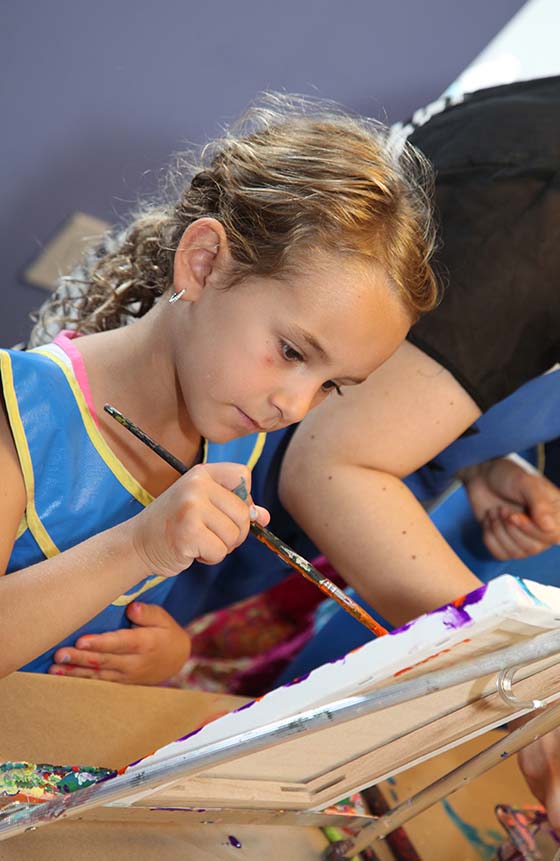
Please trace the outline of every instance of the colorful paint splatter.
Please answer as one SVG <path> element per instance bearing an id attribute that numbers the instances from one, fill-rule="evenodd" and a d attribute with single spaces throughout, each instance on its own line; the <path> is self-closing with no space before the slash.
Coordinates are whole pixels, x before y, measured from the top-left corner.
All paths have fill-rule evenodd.
<path id="1" fill-rule="evenodd" d="M 545 810 L 539 806 L 520 808 L 514 808 L 508 805 L 497 805 L 495 809 L 498 820 L 506 832 L 508 839 L 500 848 L 496 857 L 496 861 L 531 861 L 538 858 L 546 859 L 556 857 L 560 843 L 560 836 L 552 827 L 548 821 Z"/>
<path id="2" fill-rule="evenodd" d="M 37 764 L 26 762 L 7 762 L 0 765 L 0 808 L 15 802 L 30 803 L 41 803 L 114 776 L 116 772 L 108 769 L 86 766 L 56 766 L 48 764 Z"/>

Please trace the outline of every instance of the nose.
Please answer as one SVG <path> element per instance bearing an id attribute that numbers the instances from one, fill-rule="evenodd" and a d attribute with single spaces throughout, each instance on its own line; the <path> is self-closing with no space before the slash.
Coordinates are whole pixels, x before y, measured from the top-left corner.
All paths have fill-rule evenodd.
<path id="1" fill-rule="evenodd" d="M 295 385 L 289 388 L 284 388 L 273 395 L 272 402 L 277 411 L 279 412 L 282 424 L 292 424 L 303 420 L 307 413 L 323 399 L 326 394 L 320 387 L 318 390 L 316 385 L 303 385 L 300 380 L 300 385 Z"/>

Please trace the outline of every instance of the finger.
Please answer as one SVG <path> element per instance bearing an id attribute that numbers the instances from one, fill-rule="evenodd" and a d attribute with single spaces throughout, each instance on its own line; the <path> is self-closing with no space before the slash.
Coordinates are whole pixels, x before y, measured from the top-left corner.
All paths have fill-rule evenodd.
<path id="1" fill-rule="evenodd" d="M 485 544 L 493 555 L 500 560 L 514 559 L 518 557 L 519 550 L 508 534 L 497 512 L 489 512 L 485 520 L 485 524 L 483 534 Z"/>
<path id="2" fill-rule="evenodd" d="M 76 649 L 82 650 L 86 652 L 94 652 L 103 654 L 122 655 L 136 654 L 141 650 L 143 641 L 145 638 L 145 632 L 141 629 L 136 629 L 121 629 L 96 635 L 86 635 L 79 638 L 75 645 Z"/>
<path id="3" fill-rule="evenodd" d="M 97 653 L 93 653 L 85 652 L 73 647 L 64 647 L 54 652 L 53 659 L 54 664 L 64 667 L 68 667 L 72 666 L 97 671 L 101 668 L 101 655 Z"/>
<path id="4" fill-rule="evenodd" d="M 249 505 L 233 493 L 203 473 L 200 473 L 192 479 L 189 489 L 193 495 L 191 499 L 192 504 L 196 501 L 196 506 L 191 505 L 184 509 L 182 522 L 185 536 L 200 534 L 201 528 L 207 527 L 221 538 L 228 549 L 232 549 L 244 540 L 248 531 L 250 523 L 249 518 L 250 514 Z M 185 543 L 184 552 L 192 556 L 192 545 Z M 205 500 L 205 504 L 200 508 L 200 500 Z"/>
<path id="5" fill-rule="evenodd" d="M 231 509 L 225 511 L 221 508 L 217 508 L 208 513 L 207 525 L 216 536 L 222 540 L 230 552 L 236 547 L 244 541 L 248 533 L 250 525 L 250 511 L 249 506 L 245 505 L 243 511 L 238 511 L 234 514 L 230 513 Z"/>
<path id="6" fill-rule="evenodd" d="M 528 510 L 534 523 L 546 533 L 551 533 L 556 536 L 560 535 L 560 492 L 554 484 L 542 476 L 526 475 L 523 480 L 522 488 Z"/>
<path id="7" fill-rule="evenodd" d="M 549 491 L 547 501 L 543 500 L 534 505 L 531 511 L 532 517 L 536 524 L 548 537 L 549 543 L 555 543 L 560 541 L 560 497 L 555 486 L 552 491 Z"/>
<path id="8" fill-rule="evenodd" d="M 541 529 L 539 525 L 528 515 L 524 513 L 513 513 L 508 516 L 508 521 L 513 524 L 531 538 L 548 546 L 556 542 L 560 536 L 555 533 Z"/>
<path id="9" fill-rule="evenodd" d="M 126 661 L 130 660 L 130 655 L 120 655 L 112 653 L 96 652 L 92 652 L 81 650 L 77 648 L 64 647 L 56 652 L 53 658 L 55 664 L 63 669 L 70 668 L 77 668 L 87 670 L 94 673 L 98 673 L 103 670 L 115 670 L 122 673 L 126 668 Z"/>
<path id="10" fill-rule="evenodd" d="M 246 536 L 249 528 L 251 515 L 253 513 L 257 514 L 257 507 L 253 505 L 252 501 L 250 497 L 245 502 L 230 491 L 217 485 L 216 491 L 211 500 L 216 509 L 226 516 L 237 527 L 240 538 L 237 543 L 240 543 Z"/>
<path id="11" fill-rule="evenodd" d="M 528 514 L 524 512 L 511 512 L 507 517 L 508 521 L 513 524 L 514 524 L 526 534 L 531 537 L 535 537 L 541 534 L 541 530 L 536 525 Z"/>
<path id="12" fill-rule="evenodd" d="M 244 503 L 240 503 L 244 510 L 243 515 L 244 524 L 238 524 L 227 514 L 215 505 L 210 506 L 204 513 L 203 519 L 197 524 L 185 521 L 180 535 L 176 541 L 177 547 L 181 553 L 196 557 L 212 558 L 216 562 L 221 562 L 223 558 L 245 540 L 249 531 L 249 509 Z M 223 491 L 231 496 L 230 491 Z"/>
<path id="13" fill-rule="evenodd" d="M 208 531 L 203 537 L 199 544 L 198 556 L 195 558 L 204 564 L 217 564 L 223 561 L 228 554 L 228 549 L 224 543 L 215 535 Z"/>
<path id="14" fill-rule="evenodd" d="M 542 540 L 538 540 L 528 535 L 515 524 L 507 520 L 503 524 L 506 531 L 511 539 L 519 549 L 525 556 L 535 555 L 546 549 L 550 545 Z"/>
<path id="15" fill-rule="evenodd" d="M 178 624 L 174 618 L 162 607 L 158 605 L 135 601 L 128 605 L 126 611 L 127 617 L 137 626 L 148 627 L 167 628 Z"/>
<path id="16" fill-rule="evenodd" d="M 270 514 L 266 508 L 257 505 L 253 505 L 250 509 L 250 519 L 252 523 L 256 523 L 261 526 L 265 527 L 269 524 L 270 520 Z"/>
<path id="17" fill-rule="evenodd" d="M 48 670 L 49 674 L 79 678 L 86 678 L 107 681 L 120 682 L 125 681 L 121 673 L 116 670 L 94 670 L 82 667 L 78 667 L 71 665 L 62 666 L 60 665 L 51 665 Z"/>
<path id="18" fill-rule="evenodd" d="M 251 472 L 247 467 L 241 464 L 227 463 L 217 463 L 213 464 L 206 464 L 204 467 L 214 480 L 227 489 L 235 493 L 241 499 L 247 500 L 250 494 L 251 486 Z"/>

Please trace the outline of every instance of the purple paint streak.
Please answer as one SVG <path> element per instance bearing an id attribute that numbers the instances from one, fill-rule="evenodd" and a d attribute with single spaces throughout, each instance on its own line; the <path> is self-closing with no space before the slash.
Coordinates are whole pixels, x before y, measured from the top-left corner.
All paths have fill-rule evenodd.
<path id="1" fill-rule="evenodd" d="M 242 848 L 242 844 L 241 843 L 235 836 L 229 834 L 228 838 L 230 845 L 236 848 Z"/>
<path id="2" fill-rule="evenodd" d="M 249 708 L 255 704 L 256 700 L 252 700 L 247 703 L 241 706 L 236 709 L 231 713 L 238 713 L 244 710 Z"/>
<path id="3" fill-rule="evenodd" d="M 455 607 L 454 605 L 450 604 L 445 607 L 440 613 L 442 613 L 442 622 L 446 628 L 457 629 L 462 627 L 472 621 L 471 616 L 462 608 Z"/>
<path id="4" fill-rule="evenodd" d="M 425 615 L 428 616 L 435 616 L 443 614 L 443 622 L 446 627 L 455 629 L 461 627 L 471 621 L 471 617 L 464 608 L 470 605 L 478 603 L 482 600 L 488 588 L 485 584 L 457 601 L 458 602 L 445 605 Z M 408 630 L 415 625 L 418 620 L 415 619 L 397 628 L 389 631 L 390 636 L 402 633 Z"/>
<path id="5" fill-rule="evenodd" d="M 387 631 L 391 635 L 395 635 L 404 632 L 408 630 L 415 624 L 416 620 L 413 620 L 397 628 Z"/>
<path id="6" fill-rule="evenodd" d="M 482 600 L 488 588 L 487 583 L 472 592 L 466 595 L 461 602 L 462 607 L 478 603 Z"/>

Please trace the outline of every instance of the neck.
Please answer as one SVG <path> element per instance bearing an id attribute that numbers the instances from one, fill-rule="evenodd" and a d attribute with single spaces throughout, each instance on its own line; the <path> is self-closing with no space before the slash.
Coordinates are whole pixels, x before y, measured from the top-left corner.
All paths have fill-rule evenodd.
<path id="1" fill-rule="evenodd" d="M 152 495 L 158 495 L 178 477 L 176 472 L 104 412 L 104 403 L 110 403 L 187 464 L 192 465 L 197 459 L 201 441 L 200 435 L 190 420 L 178 387 L 172 355 L 163 333 L 166 328 L 157 326 L 159 310 L 157 306 L 144 317 L 128 326 L 83 337 L 74 342 L 82 355 L 88 376 L 94 404 L 101 426 L 101 431 L 114 452 L 129 470 Z"/>

